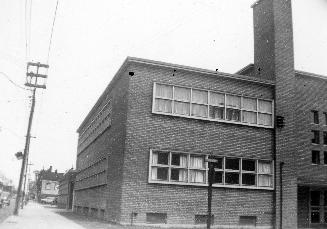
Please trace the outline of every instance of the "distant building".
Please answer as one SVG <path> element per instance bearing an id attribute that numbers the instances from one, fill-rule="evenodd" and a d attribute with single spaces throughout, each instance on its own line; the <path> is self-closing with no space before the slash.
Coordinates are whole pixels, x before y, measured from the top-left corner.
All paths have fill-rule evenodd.
<path id="1" fill-rule="evenodd" d="M 73 201 L 74 183 L 75 183 L 76 171 L 72 169 L 69 170 L 69 171 L 64 174 L 62 179 L 59 182 L 58 202 L 58 207 L 62 208 L 71 209 L 72 209 Z"/>
<path id="2" fill-rule="evenodd" d="M 212 201 L 212 211 L 215 228 L 288 228 L 327 228 L 327 77 L 294 70 L 294 60 L 291 0 L 259 0 L 253 5 L 254 17 L 254 63 L 247 66 L 235 74 L 231 74 L 179 65 L 128 57 L 82 123 L 78 129 L 77 172 L 75 186 L 74 211 L 122 224 L 168 224 L 178 227 L 192 227 L 196 224 L 205 224 L 207 215 L 208 157 L 212 156 L 217 159 Z"/>
<path id="3" fill-rule="evenodd" d="M 52 170 L 52 166 L 50 166 L 49 169 L 45 170 L 44 169 L 40 171 L 39 172 L 37 176 L 36 186 L 37 190 L 37 197 L 38 201 L 43 198 L 53 196 L 58 196 L 59 186 L 59 180 L 63 178 L 63 173 L 58 173 L 56 169 L 53 173 Z"/>
<path id="4" fill-rule="evenodd" d="M 11 195 L 14 190 L 13 189 L 13 185 L 12 180 L 9 179 L 0 172 L 0 202 L 1 200 L 1 199 L 5 199 L 9 196 Z"/>

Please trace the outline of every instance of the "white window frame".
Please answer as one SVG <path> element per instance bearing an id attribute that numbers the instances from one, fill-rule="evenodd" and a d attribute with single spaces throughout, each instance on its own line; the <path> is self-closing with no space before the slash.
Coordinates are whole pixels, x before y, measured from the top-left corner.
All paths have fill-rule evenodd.
<path id="1" fill-rule="evenodd" d="M 268 129 L 274 128 L 274 101 L 270 99 L 264 99 L 258 98 L 251 96 L 246 96 L 229 93 L 219 92 L 220 91 L 207 90 L 199 88 L 194 88 L 183 86 L 161 83 L 154 82 L 153 86 L 153 90 L 152 113 L 157 114 L 172 116 L 203 120 L 218 122 L 227 123 L 258 127 L 265 128 L 270 128 Z M 175 87 L 179 87 L 189 89 L 191 90 L 191 96 L 189 104 L 190 104 L 190 112 L 189 110 L 190 115 L 183 115 L 174 113 L 174 105 L 175 101 L 180 101 L 175 99 L 174 90 Z M 225 101 L 224 108 L 224 119 L 216 119 L 210 118 L 210 114 L 209 110 L 211 105 L 210 104 L 210 93 L 215 93 L 224 94 Z M 226 103 L 226 99 L 227 95 L 236 96 L 241 97 L 241 107 L 237 110 L 240 110 L 240 121 L 226 120 L 227 116 L 226 112 L 228 107 Z M 255 124 L 250 123 L 242 122 L 243 111 L 250 111 L 243 108 L 243 98 L 257 99 L 256 100 L 257 107 L 256 111 L 251 110 L 250 112 L 255 112 L 256 114 L 257 123 Z M 172 101 L 172 113 L 170 113 L 155 111 L 155 105 L 156 99 L 161 99 L 168 100 Z M 168 98 L 158 97 L 156 95 L 156 84 L 168 86 L 173 86 L 173 99 Z M 196 90 L 207 91 L 208 95 L 208 99 L 207 104 L 203 104 L 192 102 L 192 90 Z M 192 104 L 207 105 L 207 112 L 208 116 L 206 118 L 198 116 L 192 116 Z M 263 125 L 258 124 L 259 120 L 259 114 L 264 114 L 271 115 L 271 126 Z M 259 111 L 259 100 L 271 102 L 271 108 L 272 112 L 267 112 Z M 222 106 L 216 106 L 219 107 L 224 107 Z"/>
<path id="2" fill-rule="evenodd" d="M 223 167 L 219 171 L 223 172 L 223 183 L 220 184 L 216 183 L 213 184 L 213 187 L 238 188 L 249 189 L 253 189 L 274 190 L 275 185 L 274 182 L 274 161 L 272 160 L 251 158 L 222 156 L 218 155 L 214 157 L 222 158 Z M 209 163 L 205 162 L 205 169 L 197 169 L 206 171 L 205 174 L 205 183 L 193 183 L 189 182 L 189 170 L 193 170 L 189 166 L 190 155 L 195 155 L 204 156 L 206 160 L 209 156 L 209 154 L 203 154 L 195 152 L 186 152 L 162 149 L 150 149 L 148 171 L 148 183 L 171 184 L 180 185 L 203 186 L 208 186 L 208 164 Z M 187 168 L 188 171 L 187 182 L 171 181 L 170 182 L 171 168 L 178 168 L 175 166 L 171 166 L 171 156 L 173 153 L 180 154 L 188 155 Z M 226 172 L 236 172 L 236 170 L 232 170 L 226 169 L 226 158 L 232 158 L 239 159 L 239 168 L 238 172 L 239 176 L 239 184 L 225 184 L 225 176 Z M 152 154 L 156 151 L 165 152 L 169 153 L 168 158 L 168 165 L 152 165 Z M 168 177 L 167 181 L 161 180 L 152 180 L 152 167 L 168 167 Z M 242 185 L 242 174 L 255 174 L 256 181 L 255 185 Z M 242 159 L 247 160 L 255 160 L 255 171 L 242 171 Z M 258 186 L 258 179 L 259 175 L 264 175 L 262 174 L 271 176 L 272 186 Z M 271 173 L 259 173 L 258 168 L 258 163 L 262 161 L 263 162 L 269 162 L 271 166 Z"/>

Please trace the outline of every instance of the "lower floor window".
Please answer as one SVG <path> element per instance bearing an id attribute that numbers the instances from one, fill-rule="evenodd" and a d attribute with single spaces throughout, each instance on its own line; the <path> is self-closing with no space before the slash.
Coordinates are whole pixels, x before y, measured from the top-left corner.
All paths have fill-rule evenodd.
<path id="1" fill-rule="evenodd" d="M 327 190 L 311 190 L 310 193 L 310 222 L 313 223 L 322 223 L 327 224 Z"/>
<path id="2" fill-rule="evenodd" d="M 158 183 L 193 184 L 208 184 L 208 163 L 204 161 L 209 155 L 198 154 L 182 152 L 177 152 L 165 150 L 151 150 L 150 152 L 149 181 Z M 214 166 L 215 168 L 215 173 L 213 179 L 213 186 L 228 186 L 251 187 L 273 188 L 273 166 L 272 161 L 251 159 L 214 156 L 217 162 Z"/>

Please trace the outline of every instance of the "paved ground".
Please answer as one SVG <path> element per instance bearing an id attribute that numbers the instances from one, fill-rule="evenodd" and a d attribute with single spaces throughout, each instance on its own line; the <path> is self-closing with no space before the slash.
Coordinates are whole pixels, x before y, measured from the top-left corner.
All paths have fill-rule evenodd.
<path id="1" fill-rule="evenodd" d="M 83 216 L 78 215 L 70 211 L 59 209 L 55 206 L 41 205 L 35 202 L 31 202 L 25 206 L 23 210 L 20 209 L 18 216 L 10 215 L 4 222 L 0 223 L 0 229 L 140 229 L 144 228 L 148 229 L 152 229 L 153 227 L 126 226 L 112 225 L 107 222 L 101 221 Z M 13 212 L 11 210 L 9 214 Z"/>
<path id="2" fill-rule="evenodd" d="M 13 202 L 12 200 L 10 206 L 5 206 L 1 208 L 0 209 L 0 224 L 13 213 L 14 204 L 14 200 Z"/>

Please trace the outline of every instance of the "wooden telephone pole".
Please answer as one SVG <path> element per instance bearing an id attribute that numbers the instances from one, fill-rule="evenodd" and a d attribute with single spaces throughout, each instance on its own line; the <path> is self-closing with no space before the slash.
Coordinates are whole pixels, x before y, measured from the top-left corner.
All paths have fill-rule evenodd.
<path id="1" fill-rule="evenodd" d="M 25 86 L 27 86 L 33 88 L 32 93 L 32 101 L 27 131 L 26 137 L 25 144 L 23 159 L 20 174 L 19 184 L 18 187 L 17 194 L 14 211 L 13 213 L 14 215 L 18 215 L 19 206 L 20 200 L 22 196 L 22 187 L 24 176 L 26 169 L 28 159 L 30 142 L 31 135 L 30 135 L 32 124 L 34 112 L 35 105 L 35 101 L 36 89 L 39 88 L 46 89 L 46 88 L 45 84 L 38 84 L 38 79 L 43 78 L 43 79 L 47 78 L 47 75 L 41 74 L 39 74 L 39 69 L 42 68 L 49 68 L 49 65 L 48 65 L 37 63 L 28 62 L 27 64 L 26 81 Z M 33 72 L 35 71 L 36 73 Z"/>

